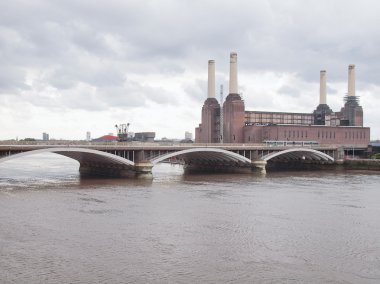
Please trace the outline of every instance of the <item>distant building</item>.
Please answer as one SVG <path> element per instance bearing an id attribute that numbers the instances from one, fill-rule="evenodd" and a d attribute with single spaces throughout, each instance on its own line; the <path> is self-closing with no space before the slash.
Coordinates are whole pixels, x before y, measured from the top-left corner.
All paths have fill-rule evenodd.
<path id="1" fill-rule="evenodd" d="M 86 132 L 86 141 L 91 141 L 91 132 L 87 131 L 89 132 Z"/>
<path id="2" fill-rule="evenodd" d="M 192 140 L 193 139 L 192 134 L 191 132 L 187 132 L 186 130 L 185 135 L 185 140 Z"/>
<path id="3" fill-rule="evenodd" d="M 49 134 L 44 132 L 42 135 L 42 140 L 45 141 L 49 141 Z"/>
<path id="4" fill-rule="evenodd" d="M 155 134 L 155 132 L 141 132 L 139 133 L 135 133 L 134 136 L 133 140 L 135 141 L 146 142 L 154 142 Z"/>
<path id="5" fill-rule="evenodd" d="M 237 63 L 237 53 L 230 53 L 230 79 L 229 94 L 221 107 L 215 96 L 215 60 L 210 60 L 208 66 L 208 96 L 204 103 L 202 110 L 202 121 L 195 130 L 195 143 L 261 143 L 269 141 L 309 141 L 326 144 L 367 146 L 370 139 L 370 127 L 363 127 L 363 110 L 355 93 L 355 65 L 348 65 L 348 93 L 344 100 L 344 105 L 340 111 L 332 111 L 326 101 L 326 71 L 320 71 L 320 103 L 313 112 L 305 113 L 254 111 L 249 111 L 245 109 L 244 101 L 238 92 Z"/>
<path id="6" fill-rule="evenodd" d="M 369 147 L 369 151 L 371 154 L 375 154 L 380 153 L 380 140 L 375 140 L 377 141 L 371 141 Z"/>

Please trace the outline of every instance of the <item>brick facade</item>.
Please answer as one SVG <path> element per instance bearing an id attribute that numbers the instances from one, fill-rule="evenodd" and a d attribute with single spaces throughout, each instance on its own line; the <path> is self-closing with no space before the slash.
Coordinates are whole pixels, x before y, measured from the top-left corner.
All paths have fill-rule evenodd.
<path id="1" fill-rule="evenodd" d="M 226 99 L 223 105 L 223 131 L 224 135 L 223 140 L 224 143 L 243 143 L 244 139 L 243 127 L 245 122 L 245 109 L 244 102 L 238 94 L 229 94 Z"/>
<path id="2" fill-rule="evenodd" d="M 248 125 L 244 127 L 244 143 L 261 143 L 264 141 L 272 140 L 277 141 L 315 141 L 321 144 L 355 145 L 359 145 L 364 147 L 368 146 L 370 139 L 370 128 L 366 127 L 355 127 L 343 126 L 337 127 L 313 125 L 306 126 L 304 125 Z"/>

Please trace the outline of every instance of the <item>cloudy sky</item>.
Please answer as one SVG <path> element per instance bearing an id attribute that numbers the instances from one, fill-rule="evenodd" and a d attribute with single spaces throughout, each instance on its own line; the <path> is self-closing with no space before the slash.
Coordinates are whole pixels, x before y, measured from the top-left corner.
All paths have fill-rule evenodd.
<path id="1" fill-rule="evenodd" d="M 364 124 L 371 127 L 371 139 L 380 139 L 380 2 L 375 0 L 249 0 L 245 1 L 171 0 L 110 0 L 104 1 L 82 0 L 1 0 L 0 5 L 0 140 L 30 137 L 41 138 L 44 131 L 53 139 L 84 139 L 87 130 L 95 137 L 115 131 L 114 124 L 131 122 L 130 132 L 155 131 L 157 137 L 182 138 L 186 130 L 193 133 L 200 120 L 202 106 L 207 94 L 207 60 L 216 60 L 216 77 L 217 91 L 222 83 L 228 91 L 229 53 L 235 50 L 238 54 L 239 88 L 248 110 L 312 112 L 319 102 L 319 70 L 327 69 L 328 95 L 327 102 L 334 111 L 339 111 L 343 104 L 343 98 L 347 91 L 347 69 L 349 64 L 356 64 L 356 91 L 364 110 Z"/>

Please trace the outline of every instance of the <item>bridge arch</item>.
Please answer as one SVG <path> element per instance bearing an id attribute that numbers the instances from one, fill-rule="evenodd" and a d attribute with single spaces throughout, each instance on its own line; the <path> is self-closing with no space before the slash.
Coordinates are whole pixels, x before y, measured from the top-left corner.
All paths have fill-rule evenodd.
<path id="1" fill-rule="evenodd" d="M 65 156 L 72 159 L 77 160 L 80 164 L 87 163 L 101 163 L 106 164 L 123 166 L 130 167 L 134 167 L 134 162 L 119 156 L 97 150 L 83 148 L 67 147 L 63 147 L 61 148 L 50 148 L 34 150 L 24 152 L 5 157 L 0 159 L 0 163 L 3 162 L 21 157 L 26 156 L 43 153 L 54 153 Z"/>
<path id="2" fill-rule="evenodd" d="M 229 161 L 246 164 L 252 164 L 250 159 L 236 153 L 227 150 L 216 148 L 193 148 L 170 153 L 154 158 L 149 161 L 154 165 L 167 159 L 174 157 L 179 157 L 189 161 L 193 159 L 198 159 L 208 161 L 222 162 L 223 161 Z"/>
<path id="3" fill-rule="evenodd" d="M 280 157 L 286 160 L 301 160 L 322 161 L 329 161 L 334 162 L 334 158 L 320 151 L 312 149 L 304 148 L 291 148 L 293 149 L 289 149 L 277 152 L 274 152 L 264 156 L 260 159 L 267 161 Z"/>

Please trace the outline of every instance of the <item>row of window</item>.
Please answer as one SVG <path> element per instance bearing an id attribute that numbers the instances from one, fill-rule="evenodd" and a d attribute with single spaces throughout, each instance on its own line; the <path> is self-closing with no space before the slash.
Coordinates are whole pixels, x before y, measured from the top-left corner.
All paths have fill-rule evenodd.
<path id="1" fill-rule="evenodd" d="M 321 131 L 322 132 L 318 131 L 318 138 L 326 139 L 330 138 L 330 139 L 334 138 L 335 140 L 335 132 Z"/>
<path id="2" fill-rule="evenodd" d="M 284 114 L 262 113 L 249 113 L 246 117 L 246 121 L 250 123 L 255 123 L 264 124 L 268 123 L 279 124 L 312 124 L 314 120 L 314 116 L 307 114 Z"/>
<path id="3" fill-rule="evenodd" d="M 365 132 L 356 132 L 356 135 L 355 135 L 355 132 L 345 132 L 345 139 L 355 139 L 355 136 L 356 136 L 356 139 L 366 139 L 366 137 Z"/>
<path id="4" fill-rule="evenodd" d="M 254 119 L 287 119 L 289 120 L 294 119 L 299 119 L 297 120 L 304 119 L 313 119 L 313 115 L 311 114 L 293 114 L 275 113 L 248 113 L 245 115 L 249 118 Z"/>
<path id="5" fill-rule="evenodd" d="M 308 133 L 307 131 L 299 130 L 284 130 L 284 134 L 283 137 L 286 138 L 306 138 L 308 137 Z M 345 139 L 366 139 L 366 135 L 364 131 L 357 132 L 353 132 L 347 131 L 349 132 L 345 132 Z M 317 136 L 318 138 L 325 139 L 335 139 L 337 134 L 333 131 L 318 131 Z"/>
<path id="6" fill-rule="evenodd" d="M 314 122 L 314 120 L 304 119 L 288 119 L 290 120 L 284 119 L 247 119 L 248 123 L 252 124 L 256 123 L 261 124 L 266 124 L 270 123 L 275 124 L 295 124 L 306 125 L 313 124 Z"/>
<path id="7" fill-rule="evenodd" d="M 307 138 L 308 136 L 308 132 L 306 131 L 300 130 L 302 131 L 296 130 L 291 130 L 293 131 L 289 130 L 290 131 L 284 130 L 284 138 L 301 138 L 299 137 L 304 138 L 304 137 Z"/>

